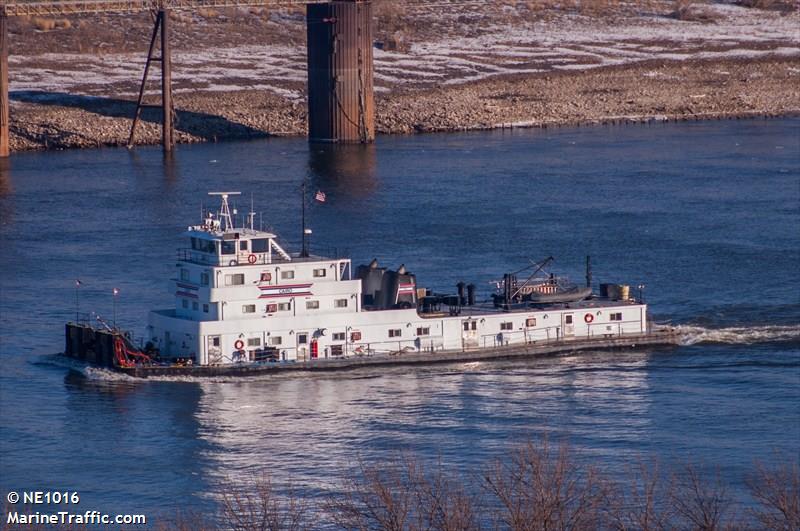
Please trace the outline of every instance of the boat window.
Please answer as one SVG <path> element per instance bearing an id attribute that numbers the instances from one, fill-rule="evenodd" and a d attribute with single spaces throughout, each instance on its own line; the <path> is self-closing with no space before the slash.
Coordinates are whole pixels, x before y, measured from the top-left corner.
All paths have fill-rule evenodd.
<path id="1" fill-rule="evenodd" d="M 279 303 L 278 306 L 278 310 L 281 311 L 289 311 L 291 308 L 291 304 L 289 303 Z"/>
<path id="2" fill-rule="evenodd" d="M 339 356 L 343 355 L 343 346 L 341 345 L 331 345 L 330 350 L 331 356 Z"/>
<path id="3" fill-rule="evenodd" d="M 419 327 L 418 329 L 417 327 L 416 335 L 419 336 L 428 336 L 430 333 L 430 328 L 428 327 Z"/>
<path id="4" fill-rule="evenodd" d="M 239 247 L 241 251 L 246 251 L 248 248 L 248 241 L 246 240 L 241 240 L 240 243 L 240 247 Z"/>
<path id="5" fill-rule="evenodd" d="M 207 304 L 203 304 L 203 312 L 205 313 L 209 313 L 209 305 Z"/>
<path id="6" fill-rule="evenodd" d="M 297 340 L 298 344 L 307 344 L 308 342 L 308 336 L 306 333 L 302 333 L 297 335 Z"/>
<path id="7" fill-rule="evenodd" d="M 269 343 L 274 346 L 283 344 L 282 343 L 282 337 L 280 336 L 274 336 L 270 338 Z"/>
<path id="8" fill-rule="evenodd" d="M 252 347 L 259 347 L 261 344 L 261 339 L 259 338 L 248 338 L 247 341 L 247 346 Z"/>
<path id="9" fill-rule="evenodd" d="M 278 305 L 276 304 L 268 304 L 266 307 L 266 312 L 269 313 L 273 313 L 277 311 L 278 309 Z"/>
<path id="10" fill-rule="evenodd" d="M 294 271 L 282 271 L 281 274 L 281 278 L 284 279 L 293 279 L 294 277 Z"/>
<path id="11" fill-rule="evenodd" d="M 348 305 L 348 300 L 346 299 L 336 299 L 334 302 L 334 307 L 337 308 L 346 308 Z"/>
<path id="12" fill-rule="evenodd" d="M 202 272 L 200 278 L 202 287 L 203 286 L 208 286 L 209 284 L 209 273 L 205 272 Z"/>
<path id="13" fill-rule="evenodd" d="M 309 309 L 318 309 L 319 307 L 319 301 L 315 300 L 308 300 L 310 301 L 306 301 L 306 308 Z"/>
<path id="14" fill-rule="evenodd" d="M 529 327 L 535 327 L 536 325 L 536 318 L 531 317 L 526 320 L 526 326 Z"/>
<path id="15" fill-rule="evenodd" d="M 255 304 L 250 304 L 248 305 L 243 305 L 242 308 L 242 313 L 255 313 L 256 308 Z"/>
<path id="16" fill-rule="evenodd" d="M 389 333 L 389 337 L 401 337 L 402 333 L 402 330 L 400 329 L 391 329 L 387 332 Z"/>
<path id="17" fill-rule="evenodd" d="M 186 269 L 181 269 L 180 273 L 180 277 L 182 281 L 189 281 L 190 277 L 190 272 Z"/>
<path id="18" fill-rule="evenodd" d="M 221 241 L 221 255 L 229 255 L 236 254 L 236 242 L 231 240 Z"/>
<path id="19" fill-rule="evenodd" d="M 466 321 L 463 324 L 463 330 L 465 331 L 469 331 L 469 329 L 470 323 Z"/>
<path id="20" fill-rule="evenodd" d="M 192 308 L 195 312 L 196 311 L 199 309 L 199 303 L 197 302 L 193 302 L 192 304 Z"/>
<path id="21" fill-rule="evenodd" d="M 191 245 L 192 249 L 198 251 L 211 254 L 215 253 L 215 248 L 214 241 L 210 240 L 200 239 L 193 237 L 191 239 Z"/>
<path id="22" fill-rule="evenodd" d="M 565 324 L 572 324 L 573 322 L 573 316 L 571 315 L 566 315 L 565 318 Z"/>
<path id="23" fill-rule="evenodd" d="M 503 322 L 502 324 L 501 322 L 500 329 L 503 330 L 512 330 L 513 328 L 513 323 L 511 322 Z"/>
<path id="24" fill-rule="evenodd" d="M 314 269 L 313 274 L 313 276 L 318 278 L 321 277 L 325 277 L 326 275 L 326 269 L 322 268 L 318 268 L 320 269 Z"/>
<path id="25" fill-rule="evenodd" d="M 225 286 L 238 285 L 244 285 L 244 274 L 239 274 L 231 274 L 225 275 Z"/>
<path id="26" fill-rule="evenodd" d="M 262 272 L 260 276 L 260 281 L 263 282 L 267 282 L 271 281 L 271 273 L 267 272 Z"/>
<path id="27" fill-rule="evenodd" d="M 613 321 L 622 321 L 622 313 L 620 312 L 616 312 L 618 313 L 611 313 L 610 316 L 610 320 Z"/>
<path id="28" fill-rule="evenodd" d="M 251 251 L 254 253 L 260 253 L 268 251 L 268 239 L 264 238 L 256 239 L 251 240 Z"/>
<path id="29" fill-rule="evenodd" d="M 181 300 L 182 304 L 183 309 L 184 308 L 188 308 L 189 304 L 189 301 L 187 299 L 183 299 Z"/>
<path id="30" fill-rule="evenodd" d="M 332 336 L 332 340 L 335 341 L 344 341 L 345 339 L 345 335 L 344 331 L 339 333 L 333 333 Z"/>

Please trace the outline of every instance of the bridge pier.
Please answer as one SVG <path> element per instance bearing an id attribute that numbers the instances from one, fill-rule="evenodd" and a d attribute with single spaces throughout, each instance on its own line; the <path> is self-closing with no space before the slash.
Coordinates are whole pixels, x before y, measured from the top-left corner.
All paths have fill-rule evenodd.
<path id="1" fill-rule="evenodd" d="M 0 14 L 0 157 L 9 157 L 9 124 L 10 120 L 9 109 L 8 59 L 7 19 L 7 15 L 4 12 Z"/>
<path id="2" fill-rule="evenodd" d="M 309 140 L 313 142 L 358 143 L 374 142 L 375 132 L 374 124 L 372 6 L 370 0 L 336 0 L 331 2 L 307 5 L 308 103 Z"/>

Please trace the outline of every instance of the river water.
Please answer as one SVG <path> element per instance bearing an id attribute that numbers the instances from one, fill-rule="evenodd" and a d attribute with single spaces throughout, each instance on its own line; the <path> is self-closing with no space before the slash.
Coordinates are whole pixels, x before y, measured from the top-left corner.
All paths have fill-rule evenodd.
<path id="1" fill-rule="evenodd" d="M 359 459 L 377 464 L 401 449 L 440 460 L 453 471 L 476 471 L 514 445 L 544 433 L 569 440 L 581 457 L 614 473 L 641 457 L 679 464 L 690 460 L 715 467 L 736 493 L 755 459 L 769 463 L 800 452 L 800 119 L 782 119 L 637 126 L 383 137 L 373 147 L 310 148 L 302 138 L 183 146 L 166 162 L 159 148 L 108 149 L 14 155 L 0 178 L 0 491 L 66 489 L 81 493 L 81 509 L 157 514 L 179 507 L 213 511 L 213 494 L 248 473 L 263 472 L 312 492 L 335 488 Z M 357 265 L 377 257 L 384 266 L 406 265 L 423 285 L 451 291 L 458 280 L 476 283 L 484 294 L 501 274 L 553 254 L 559 271 L 581 280 L 584 255 L 592 255 L 596 282 L 642 283 L 655 320 L 679 324 L 688 334 L 687 344 L 673 349 L 607 353 L 593 352 L 519 362 L 473 363 L 422 368 L 372 369 L 336 375 L 274 377 L 240 381 L 134 381 L 100 370 L 66 366 L 55 354 L 63 349 L 63 323 L 77 311 L 74 279 L 81 279 L 79 310 L 93 311 L 141 334 L 148 309 L 173 305 L 167 288 L 182 230 L 197 219 L 207 191 L 242 190 L 238 212 L 248 211 L 251 196 L 258 212 L 256 223 L 272 227 L 290 243 L 300 239 L 299 185 L 327 192 L 328 202 L 311 206 L 312 249 L 345 249 Z"/>

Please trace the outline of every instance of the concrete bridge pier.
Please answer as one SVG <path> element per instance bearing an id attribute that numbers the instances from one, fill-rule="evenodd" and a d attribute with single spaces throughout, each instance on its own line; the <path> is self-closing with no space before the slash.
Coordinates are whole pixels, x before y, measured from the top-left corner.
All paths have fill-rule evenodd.
<path id="1" fill-rule="evenodd" d="M 370 0 L 336 0 L 331 2 L 307 5 L 308 105 L 309 140 L 313 142 L 358 143 L 369 143 L 374 141 L 375 133 L 374 125 L 372 7 Z"/>

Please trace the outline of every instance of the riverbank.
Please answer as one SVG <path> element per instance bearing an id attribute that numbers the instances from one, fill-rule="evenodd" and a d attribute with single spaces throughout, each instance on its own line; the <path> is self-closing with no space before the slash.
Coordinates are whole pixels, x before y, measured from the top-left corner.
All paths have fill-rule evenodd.
<path id="1" fill-rule="evenodd" d="M 375 83 L 376 87 L 376 130 L 382 134 L 590 124 L 794 115 L 800 111 L 800 47 L 794 38 L 800 19 L 796 9 L 753 9 L 727 3 L 694 4 L 679 13 L 671 1 L 613 5 L 600 11 L 536 6 L 536 2 L 507 2 L 502 9 L 478 10 L 472 5 L 454 4 L 452 13 L 433 12 L 427 4 L 409 1 L 397 12 L 396 4 L 376 3 Z M 233 10 L 233 14 L 210 12 L 192 17 L 178 13 L 173 61 L 177 141 L 184 143 L 306 134 L 305 55 L 302 11 Z M 128 43 L 146 44 L 147 18 L 133 16 L 99 19 L 38 33 L 16 20 L 11 33 L 11 147 L 13 151 L 126 145 L 145 54 Z M 160 140 L 160 108 L 145 108 L 135 143 L 156 145 Z M 90 27 L 104 46 L 86 48 L 77 38 Z M 155 81 L 145 102 L 159 104 Z M 17 49 L 36 50 L 42 53 L 16 55 Z M 111 30 L 118 26 L 128 29 L 123 36 Z"/>

